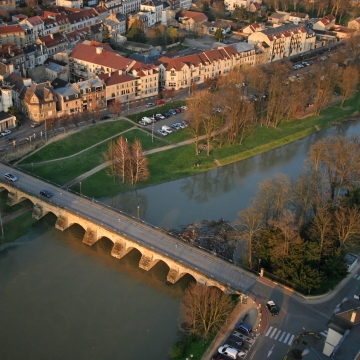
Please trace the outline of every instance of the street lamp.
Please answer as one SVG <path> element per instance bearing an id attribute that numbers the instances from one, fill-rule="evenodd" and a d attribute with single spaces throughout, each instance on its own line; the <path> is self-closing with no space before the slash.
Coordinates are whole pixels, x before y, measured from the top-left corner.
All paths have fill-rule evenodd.
<path id="1" fill-rule="evenodd" d="M 32 173 L 34 173 L 33 167 L 33 163 L 31 163 L 32 165 Z"/>
<path id="2" fill-rule="evenodd" d="M 3 225 L 2 221 L 1 212 L 0 213 L 0 217 L 1 231 L 1 239 L 4 239 L 5 238 L 4 233 Z"/>
<path id="3" fill-rule="evenodd" d="M 138 218 L 139 220 L 139 211 L 140 207 L 138 206 L 137 205 L 137 210 Z"/>
<path id="4" fill-rule="evenodd" d="M 82 189 L 81 184 L 83 183 L 79 182 L 80 188 L 80 195 L 82 195 Z"/>
<path id="5" fill-rule="evenodd" d="M 259 257 L 258 261 L 259 259 L 258 269 L 258 273 L 260 273 L 260 266 L 261 260 Z"/>

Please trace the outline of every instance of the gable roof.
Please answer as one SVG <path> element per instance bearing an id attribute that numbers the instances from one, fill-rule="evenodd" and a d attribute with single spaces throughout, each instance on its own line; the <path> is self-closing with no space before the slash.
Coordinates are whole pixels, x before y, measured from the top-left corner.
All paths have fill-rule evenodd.
<path id="1" fill-rule="evenodd" d="M 1 34 L 16 33 L 23 33 L 25 32 L 23 28 L 19 25 L 12 25 L 10 26 L 0 26 L 0 36 Z"/>
<path id="2" fill-rule="evenodd" d="M 38 16 L 33 16 L 35 17 L 31 17 L 26 20 L 30 23 L 30 24 L 34 26 L 43 24 L 43 23 L 42 19 Z"/>
<path id="3" fill-rule="evenodd" d="M 106 85 L 107 86 L 118 85 L 116 84 L 124 83 L 130 81 L 135 81 L 136 79 L 135 77 L 124 73 L 121 71 L 116 71 L 109 74 L 101 74 L 98 76 Z"/>
<path id="4" fill-rule="evenodd" d="M 296 17 L 304 19 L 307 17 L 307 14 L 298 12 L 291 12 L 290 15 L 292 17 Z"/>
<path id="5" fill-rule="evenodd" d="M 332 14 L 330 14 L 323 17 L 323 18 L 318 21 L 320 22 L 325 25 L 325 26 L 329 24 L 336 19 L 335 18 Z"/>
<path id="6" fill-rule="evenodd" d="M 208 20 L 208 18 L 205 14 L 201 12 L 197 12 L 185 10 L 181 10 L 180 18 L 181 17 L 185 17 L 192 18 L 195 23 L 203 22 Z"/>
<path id="7" fill-rule="evenodd" d="M 71 24 L 74 24 L 83 21 L 87 19 L 92 19 L 90 18 L 98 17 L 98 15 L 95 9 L 87 9 L 89 10 L 84 10 L 79 12 L 75 12 L 67 15 L 68 18 Z"/>

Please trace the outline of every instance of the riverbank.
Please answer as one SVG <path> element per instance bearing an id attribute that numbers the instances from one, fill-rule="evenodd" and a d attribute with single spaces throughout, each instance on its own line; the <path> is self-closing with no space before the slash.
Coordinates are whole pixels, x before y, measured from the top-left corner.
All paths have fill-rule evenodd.
<path id="1" fill-rule="evenodd" d="M 257 127 L 251 135 L 250 133 L 241 145 L 219 147 L 219 144 L 215 138 L 210 156 L 207 155 L 205 150 L 196 155 L 192 139 L 175 145 L 171 148 L 163 139 L 154 136 L 154 142 L 149 133 L 143 131 L 143 129 L 127 128 L 126 136 L 130 142 L 137 138 L 142 142 L 144 151 L 148 151 L 150 177 L 148 181 L 136 185 L 137 189 L 175 180 L 211 170 L 217 167 L 227 165 L 268 151 L 303 138 L 352 117 L 360 111 L 360 92 L 358 91 L 352 99 L 346 101 L 344 107 L 340 108 L 340 97 L 334 97 L 331 101 L 332 105 L 323 111 L 320 116 L 311 115 L 301 119 L 294 118 L 288 121 L 284 120 L 276 129 L 272 128 Z M 70 155 L 71 151 L 67 150 L 65 159 L 57 147 L 52 145 L 52 162 L 44 164 L 43 160 L 49 158 L 47 147 L 37 152 L 36 155 L 25 160 L 26 164 L 19 165 L 25 170 L 32 171 L 38 176 L 60 185 L 71 184 L 74 191 L 80 192 L 79 180 L 82 184 L 82 194 L 95 198 L 108 197 L 123 192 L 134 189 L 134 187 L 118 182 L 114 182 L 113 178 L 108 176 L 106 167 L 97 165 L 103 162 L 102 152 L 106 150 L 110 140 L 102 138 L 100 143 L 92 139 L 92 145 L 85 148 L 86 141 L 80 146 L 78 141 L 76 148 L 77 153 Z M 77 141 L 70 136 L 65 141 L 69 143 Z M 97 132 L 102 126 L 86 130 Z M 112 136 L 120 136 L 122 132 Z M 143 116 L 142 112 L 136 116 Z"/>

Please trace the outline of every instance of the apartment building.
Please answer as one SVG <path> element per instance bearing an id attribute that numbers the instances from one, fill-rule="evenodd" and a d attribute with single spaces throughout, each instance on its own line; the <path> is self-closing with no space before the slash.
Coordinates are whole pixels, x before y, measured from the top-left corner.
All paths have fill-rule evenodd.
<path id="1" fill-rule="evenodd" d="M 97 24 L 99 22 L 99 18 L 97 13 L 95 9 L 90 9 L 86 10 L 72 13 L 67 15 L 71 25 L 71 31 L 84 28 L 87 27 Z"/>
<path id="2" fill-rule="evenodd" d="M 44 23 L 42 19 L 38 16 L 34 16 L 21 21 L 21 22 L 18 23 L 25 29 L 23 30 L 31 30 L 32 36 L 32 41 L 36 41 L 36 39 L 44 34 Z"/>
<path id="3" fill-rule="evenodd" d="M 102 6 L 98 6 L 96 7 L 95 8 L 95 9 L 98 14 L 99 20 L 102 21 L 103 21 L 110 15 L 108 9 L 106 7 Z"/>
<path id="4" fill-rule="evenodd" d="M 110 15 L 110 13 L 119 12 L 125 15 L 139 11 L 140 9 L 141 0 L 129 0 L 125 1 L 117 0 L 111 0 L 109 1 L 103 1 L 99 2 L 99 5 L 105 7 L 108 11 Z"/>
<path id="5" fill-rule="evenodd" d="M 8 64 L 12 64 L 13 66 L 14 71 L 19 74 L 23 74 L 23 70 L 25 69 L 25 57 L 23 49 L 11 43 L 9 43 L 4 45 L 0 45 L 0 58 L 2 62 Z"/>
<path id="6" fill-rule="evenodd" d="M 3 44 L 12 43 L 20 47 L 24 46 L 26 42 L 26 37 L 24 29 L 19 25 L 11 25 L 7 26 L 1 26 L 0 29 L 0 45 Z"/>
<path id="7" fill-rule="evenodd" d="M 250 0 L 224 0 L 225 10 L 230 11 L 230 12 L 234 11 L 236 7 L 240 7 L 244 5 L 245 9 L 249 10 Z"/>
<path id="8" fill-rule="evenodd" d="M 139 79 L 137 84 L 141 85 L 141 89 L 140 98 L 145 98 L 153 96 L 157 96 L 158 92 L 159 82 L 159 72 L 155 66 L 151 64 L 146 64 L 136 61 L 133 65 L 130 71 L 131 74 Z"/>
<path id="9" fill-rule="evenodd" d="M 153 1 L 149 1 L 143 4 L 141 4 L 140 9 L 143 12 L 150 12 L 154 13 L 155 17 L 155 23 L 157 23 L 161 22 L 163 6 L 163 3 L 160 1 L 155 0 Z"/>
<path id="10" fill-rule="evenodd" d="M 66 7 L 79 9 L 83 8 L 83 0 L 56 0 L 56 4 L 57 6 L 61 6 Z"/>
<path id="11" fill-rule="evenodd" d="M 281 26 L 267 29 L 263 31 L 251 33 L 248 38 L 248 43 L 263 49 L 267 48 L 268 56 L 267 62 L 270 62 L 278 60 L 303 53 L 315 48 L 316 36 L 314 32 L 309 27 L 293 24 L 289 24 Z"/>
<path id="12" fill-rule="evenodd" d="M 50 34 L 51 33 L 55 33 L 59 31 L 60 29 L 58 23 L 54 20 L 49 18 L 44 20 L 44 28 L 43 35 L 45 36 Z"/>
<path id="13" fill-rule="evenodd" d="M 72 84 L 67 86 L 54 89 L 54 92 L 57 98 L 57 111 L 62 113 L 60 114 L 65 114 L 70 115 L 74 113 L 82 112 L 82 103 L 81 92 L 76 84 Z"/>
<path id="14" fill-rule="evenodd" d="M 68 47 L 68 42 L 66 38 L 63 34 L 59 33 L 54 33 L 56 34 L 52 34 L 38 38 L 37 43 L 43 45 L 47 50 L 47 54 L 50 55 L 55 54 L 60 51 L 66 50 Z"/>
<path id="15" fill-rule="evenodd" d="M 111 15 L 104 20 L 104 24 L 108 27 L 110 34 L 119 34 L 124 35 L 126 32 L 126 19 L 124 15 L 120 13 L 112 13 Z"/>
<path id="16" fill-rule="evenodd" d="M 241 48 L 237 49 L 233 45 L 203 52 L 204 53 L 185 56 L 171 59 L 171 58 L 162 57 L 158 61 L 160 87 L 173 88 L 176 90 L 183 88 L 190 87 L 192 83 L 199 84 L 203 83 L 208 78 L 215 78 L 219 76 L 228 74 L 234 67 L 247 64 L 251 66 L 255 65 L 255 49 L 247 44 L 241 44 Z"/>
<path id="17" fill-rule="evenodd" d="M 11 93 L 13 104 L 17 109 L 17 110 L 22 111 L 21 101 L 20 97 L 25 87 L 31 86 L 32 82 L 30 78 L 24 78 L 16 73 L 12 73 L 4 79 L 3 84 L 4 85 L 8 85 L 11 89 Z"/>
<path id="18" fill-rule="evenodd" d="M 81 95 L 82 111 L 86 109 L 90 111 L 98 107 L 102 108 L 106 107 L 106 87 L 104 83 L 97 77 L 91 79 L 74 84 L 79 91 Z"/>
<path id="19" fill-rule="evenodd" d="M 3 0 L 1 1 L 0 2 L 0 10 L 4 10 L 6 11 L 13 10 L 15 9 L 17 5 L 15 0 Z"/>
<path id="20" fill-rule="evenodd" d="M 26 69 L 31 69 L 37 66 L 43 65 L 48 56 L 46 48 L 40 44 L 35 43 L 30 45 L 26 45 L 23 49 L 25 56 L 26 62 L 25 60 L 25 65 Z"/>
<path id="21" fill-rule="evenodd" d="M 20 95 L 22 110 L 32 121 L 36 122 L 40 122 L 44 120 L 49 119 L 56 116 L 56 104 L 57 100 L 50 83 L 46 82 L 47 83 L 33 84 L 28 87 L 24 88 Z"/>

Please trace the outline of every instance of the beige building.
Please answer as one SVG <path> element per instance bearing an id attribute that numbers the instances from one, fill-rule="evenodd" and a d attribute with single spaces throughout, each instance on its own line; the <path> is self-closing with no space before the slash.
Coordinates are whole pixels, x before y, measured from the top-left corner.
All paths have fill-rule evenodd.
<path id="1" fill-rule="evenodd" d="M 60 114 L 65 114 L 70 115 L 74 113 L 82 112 L 82 100 L 80 91 L 76 85 L 77 84 L 73 84 L 68 86 L 58 88 L 54 90 L 54 92 L 57 98 L 57 111 L 62 113 Z"/>
<path id="2" fill-rule="evenodd" d="M 331 14 L 329 14 L 316 22 L 313 24 L 313 28 L 314 30 L 318 30 L 327 31 L 333 28 L 335 25 L 336 18 Z"/>
<path id="3" fill-rule="evenodd" d="M 201 33 L 203 28 L 208 20 L 207 16 L 204 13 L 185 10 L 182 10 L 180 15 L 179 18 L 180 23 L 180 27 L 185 30 L 194 32 L 199 33 Z M 206 28 L 205 31 L 206 33 Z"/>
<path id="4" fill-rule="evenodd" d="M 279 27 L 267 29 L 263 31 L 251 34 L 248 38 L 248 43 L 252 45 L 257 46 L 267 52 L 268 52 L 268 57 L 267 62 L 270 62 L 278 60 L 303 53 L 315 48 L 316 37 L 314 32 L 310 28 L 293 24 L 288 24 Z"/>
<path id="5" fill-rule="evenodd" d="M 0 3 L 0 10 L 7 10 L 5 11 L 14 10 L 16 7 L 16 0 L 2 0 Z"/>
<path id="6" fill-rule="evenodd" d="M 176 90 L 183 88 L 190 87 L 192 83 L 199 84 L 204 83 L 207 78 L 212 79 L 229 73 L 234 67 L 246 65 L 254 66 L 256 60 L 256 56 L 254 48 L 245 43 L 240 43 L 233 45 L 224 47 L 204 52 L 200 54 L 180 57 L 172 59 L 164 57 L 159 59 L 159 67 L 160 85 L 168 89 L 174 88 Z"/>
<path id="7" fill-rule="evenodd" d="M 22 106 L 22 110 L 33 122 L 38 122 L 55 117 L 57 113 L 56 108 L 56 104 L 57 100 L 52 88 L 49 83 L 45 83 L 37 84 L 32 84 L 30 87 L 24 88 L 20 96 Z"/>
<path id="8" fill-rule="evenodd" d="M 56 0 L 56 5 L 59 6 L 73 8 L 81 9 L 83 6 L 83 0 Z"/>
<path id="9" fill-rule="evenodd" d="M 12 43 L 18 46 L 18 47 L 22 47 L 25 46 L 26 40 L 25 32 L 23 28 L 19 25 L 12 25 L 10 26 L 1 26 L 0 29 L 0 45 L 6 44 L 8 43 Z"/>
<path id="10" fill-rule="evenodd" d="M 356 30 L 358 33 L 360 30 L 360 17 L 357 18 L 351 21 L 349 21 L 348 26 L 348 28 Z"/>

